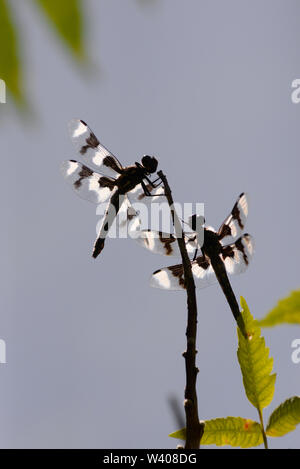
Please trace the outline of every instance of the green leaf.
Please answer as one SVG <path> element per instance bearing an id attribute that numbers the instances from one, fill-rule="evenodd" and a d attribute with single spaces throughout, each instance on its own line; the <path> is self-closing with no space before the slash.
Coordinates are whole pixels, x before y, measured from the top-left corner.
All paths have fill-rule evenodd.
<path id="1" fill-rule="evenodd" d="M 184 428 L 179 430 L 178 430 L 168 435 L 170 437 L 182 440 L 186 440 L 186 428 Z"/>
<path id="2" fill-rule="evenodd" d="M 294 430 L 300 422 L 300 396 L 295 396 L 288 399 L 281 404 L 274 410 L 270 417 L 266 430 L 267 435 L 274 437 L 282 436 Z"/>
<path id="3" fill-rule="evenodd" d="M 271 310 L 265 317 L 259 321 L 260 326 L 265 327 L 269 327 L 280 324 L 284 323 L 295 324 L 300 324 L 300 290 L 292 291 L 288 297 L 281 300 L 277 303 L 276 307 Z"/>
<path id="4" fill-rule="evenodd" d="M 8 6 L 6 0 L 0 0 L 0 42 L 1 46 L 0 63 L 0 77 L 5 83 L 7 88 L 11 93 L 15 100 L 19 104 L 23 104 L 23 95 L 21 85 L 21 76 L 19 54 L 19 48 L 17 34 L 17 29 L 14 24 L 9 7 Z"/>
<path id="5" fill-rule="evenodd" d="M 58 0 L 34 0 L 42 9 L 48 19 L 53 25 L 59 35 L 65 43 L 80 60 L 84 57 L 83 46 L 83 32 L 82 9 L 81 0 L 70 0 L 66 1 Z"/>
<path id="6" fill-rule="evenodd" d="M 239 345 L 237 353 L 238 359 L 241 369 L 245 391 L 248 398 L 252 405 L 260 411 L 265 407 L 269 405 L 273 398 L 275 387 L 276 374 L 271 374 L 273 367 L 273 358 L 269 357 L 269 350 L 265 345 L 265 340 L 261 335 L 261 331 L 257 321 L 253 317 L 250 312 L 246 302 L 242 296 L 241 298 L 242 314 L 245 324 L 247 334 L 247 338 L 244 337 L 238 328 L 238 333 Z"/>
<path id="7" fill-rule="evenodd" d="M 239 417 L 229 417 L 225 418 L 219 418 L 205 421 L 205 427 L 203 436 L 201 440 L 201 445 L 213 445 L 222 446 L 227 445 L 235 447 L 248 448 L 257 446 L 263 443 L 263 439 L 260 424 L 252 420 Z M 172 438 L 185 440 L 186 436 L 186 432 L 185 428 L 168 435 Z"/>

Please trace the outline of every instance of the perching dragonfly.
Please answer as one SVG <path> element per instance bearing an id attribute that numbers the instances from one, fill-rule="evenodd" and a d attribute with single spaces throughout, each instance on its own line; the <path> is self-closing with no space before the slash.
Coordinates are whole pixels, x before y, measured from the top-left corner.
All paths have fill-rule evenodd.
<path id="1" fill-rule="evenodd" d="M 98 235 L 93 248 L 93 257 L 96 258 L 103 250 L 106 237 L 117 215 L 121 211 L 127 211 L 130 206 L 127 194 L 131 194 L 139 200 L 145 196 L 162 195 L 162 188 L 155 190 L 160 183 L 156 184 L 159 178 L 152 182 L 148 176 L 156 172 L 158 164 L 156 157 L 146 155 L 142 157 L 141 163 L 135 162 L 134 165 L 123 167 L 117 158 L 106 148 L 101 144 L 93 132 L 83 120 L 73 119 L 69 125 L 70 135 L 72 140 L 80 155 L 84 158 L 87 163 L 95 166 L 99 172 L 94 171 L 80 162 L 73 160 L 65 161 L 62 165 L 62 172 L 64 177 L 71 185 L 77 194 L 83 198 L 98 204 L 109 200 Z"/>
<path id="2" fill-rule="evenodd" d="M 189 220 L 189 225 L 193 232 L 185 235 L 187 250 L 189 254 L 195 253 L 191 265 L 196 287 L 203 288 L 218 281 L 230 306 L 233 315 L 236 320 L 240 317 L 240 311 L 227 274 L 236 274 L 244 272 L 247 268 L 254 252 L 254 242 L 252 236 L 242 233 L 248 213 L 248 202 L 246 194 L 242 193 L 237 200 L 230 214 L 224 221 L 217 232 L 211 227 L 205 227 L 203 217 L 193 215 Z M 148 230 L 141 230 L 136 233 L 135 239 L 138 243 L 152 252 L 168 255 L 179 255 L 176 239 L 174 235 Z M 184 273 L 182 263 L 157 270 L 152 275 L 150 283 L 153 287 L 169 290 L 178 290 L 185 289 Z M 200 230 L 204 230 L 201 237 L 203 241 L 202 246 L 196 241 L 201 233 L 193 230 L 201 224 Z M 200 248 L 203 254 L 197 257 L 196 253 Z"/>

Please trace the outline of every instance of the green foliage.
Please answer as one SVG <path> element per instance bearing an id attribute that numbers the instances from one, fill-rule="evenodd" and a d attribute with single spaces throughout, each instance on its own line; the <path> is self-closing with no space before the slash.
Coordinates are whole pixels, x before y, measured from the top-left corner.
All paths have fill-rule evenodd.
<path id="1" fill-rule="evenodd" d="M 81 7 L 81 0 L 70 0 L 66 1 L 56 0 L 34 0 L 41 8 L 50 22 L 54 27 L 61 38 L 65 43 L 78 58 L 83 58 L 83 29 Z"/>
<path id="2" fill-rule="evenodd" d="M 260 445 L 263 441 L 261 429 L 259 423 L 252 420 L 239 417 L 229 417 L 225 418 L 219 418 L 205 421 L 204 433 L 201 441 L 201 445 L 209 445 L 213 444 L 219 446 L 229 445 L 233 447 L 249 448 Z M 185 428 L 169 435 L 170 437 L 185 440 L 186 434 Z"/>
<path id="3" fill-rule="evenodd" d="M 265 317 L 259 321 L 260 326 L 265 327 L 270 327 L 276 325 L 285 323 L 294 324 L 300 324 L 300 290 L 292 291 L 288 297 L 281 300 L 277 303 L 276 307 L 271 310 Z"/>
<path id="4" fill-rule="evenodd" d="M 33 5 L 38 7 L 45 16 L 57 35 L 76 59 L 81 62 L 86 58 L 84 43 L 84 31 L 83 10 L 84 0 L 32 0 Z M 9 6 L 9 0 L 0 0 L 0 43 L 2 47 L 0 58 L 0 79 L 4 80 L 7 88 L 20 108 L 27 110 L 23 87 L 23 80 L 20 45 L 22 39 L 19 40 L 18 34 L 19 28 L 16 27 L 14 15 L 12 15 Z M 150 5 L 156 2 L 153 0 L 138 0 L 139 5 Z"/>
<path id="5" fill-rule="evenodd" d="M 276 374 L 271 374 L 273 367 L 273 358 L 269 357 L 269 350 L 265 345 L 265 340 L 261 335 L 261 331 L 257 321 L 252 316 L 245 300 L 241 297 L 241 304 L 243 309 L 242 314 L 245 324 L 247 335 L 246 339 L 238 329 L 239 344 L 237 354 L 242 374 L 245 391 L 248 398 L 252 405 L 257 408 L 259 412 L 264 408 L 269 405 L 273 398 L 275 387 Z"/>
<path id="6" fill-rule="evenodd" d="M 0 58 L 0 79 L 4 80 L 7 88 L 19 106 L 25 108 L 25 100 L 23 88 L 22 69 L 21 63 L 20 40 L 18 36 L 18 32 L 12 12 L 8 5 L 8 0 L 0 0 L 0 42 L 2 46 Z M 56 0 L 34 0 L 34 3 L 39 6 L 55 29 L 57 33 L 77 60 L 82 60 L 85 56 L 84 52 L 83 39 L 82 0 L 70 0 L 66 1 Z"/>
<path id="7" fill-rule="evenodd" d="M 267 448 L 267 436 L 274 437 L 282 436 L 295 429 L 300 422 L 300 396 L 295 396 L 288 399 L 281 404 L 271 414 L 266 430 L 264 430 L 262 414 L 262 409 L 270 404 L 273 398 L 276 375 L 271 373 L 273 368 L 273 359 L 269 357 L 269 350 L 265 345 L 258 322 L 252 316 L 245 300 L 241 297 L 242 313 L 247 337 L 246 339 L 238 327 L 237 329 L 239 342 L 237 355 L 241 369 L 246 394 L 250 402 L 257 408 L 261 423 L 239 417 L 218 418 L 205 421 L 204 433 L 200 445 L 215 445 L 219 446 L 228 445 L 235 447 L 248 448 L 257 446 L 264 443 Z M 185 440 L 186 436 L 186 429 L 184 428 L 168 435 L 173 438 Z"/>
<path id="8" fill-rule="evenodd" d="M 267 435 L 274 437 L 282 436 L 294 430 L 300 422 L 300 396 L 295 396 L 288 399 L 278 406 L 273 412 L 270 417 L 266 430 Z"/>
<path id="9" fill-rule="evenodd" d="M 182 429 L 176 431 L 168 435 L 170 437 L 182 440 L 186 440 L 186 428 L 182 428 Z"/>
<path id="10" fill-rule="evenodd" d="M 14 24 L 11 13 L 6 0 L 0 0 L 0 42 L 1 46 L 0 65 L 0 79 L 4 80 L 8 89 L 18 105 L 23 104 L 23 95 L 21 87 L 21 81 L 22 83 L 19 56 L 19 44 L 17 34 L 17 29 Z"/>

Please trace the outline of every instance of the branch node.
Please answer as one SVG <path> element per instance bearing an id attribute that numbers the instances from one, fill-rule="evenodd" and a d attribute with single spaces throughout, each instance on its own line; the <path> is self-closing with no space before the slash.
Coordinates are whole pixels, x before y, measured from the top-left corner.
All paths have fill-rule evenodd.
<path id="1" fill-rule="evenodd" d="M 189 409 L 193 407 L 194 404 L 192 400 L 190 399 L 185 399 L 184 402 L 184 407 L 185 409 L 189 408 Z"/>

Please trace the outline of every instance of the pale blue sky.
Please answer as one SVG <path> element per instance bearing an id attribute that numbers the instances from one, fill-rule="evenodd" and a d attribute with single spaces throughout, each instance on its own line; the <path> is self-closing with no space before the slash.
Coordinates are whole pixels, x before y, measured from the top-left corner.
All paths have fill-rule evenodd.
<path id="1" fill-rule="evenodd" d="M 299 286 L 299 130 L 300 106 L 291 102 L 291 82 L 299 77 L 300 5 L 297 0 L 209 0 L 163 0 L 154 2 L 153 7 L 141 7 L 136 0 L 85 0 L 88 29 L 88 47 L 95 66 L 91 77 L 79 73 L 28 1 L 14 3 L 24 38 L 26 75 L 30 98 L 39 116 L 35 125 L 25 125 L 8 104 L 1 104 L 2 183 L 0 187 L 2 204 L 1 337 L 7 344 L 7 365 L 0 365 L 1 447 L 136 448 L 173 448 L 177 443 L 166 435 L 177 428 L 167 403 L 170 393 L 182 401 L 185 379 L 182 353 L 185 347 L 186 298 L 184 293 L 153 290 L 147 285 L 151 272 L 170 263 L 170 259 L 148 253 L 129 240 L 108 240 L 103 255 L 95 261 L 91 256 L 97 219 L 94 206 L 76 197 L 62 179 L 58 168 L 65 158 L 77 158 L 67 134 L 67 122 L 74 117 L 82 118 L 91 125 L 101 140 L 126 164 L 134 162 L 143 154 L 155 154 L 168 178 L 176 201 L 205 202 L 205 220 L 216 228 L 221 223 L 242 191 L 247 191 L 251 200 L 247 229 L 256 239 L 256 254 L 248 272 L 231 280 L 235 293 L 246 298 L 253 314 L 260 318 L 282 297 Z M 216 285 L 198 292 L 199 325 L 197 362 L 200 369 L 198 384 L 200 418 L 207 419 L 231 415 L 257 419 L 256 411 L 247 401 L 236 356 L 237 338 L 232 316 L 220 288 Z M 300 336 L 299 327 L 283 326 L 263 331 L 278 374 L 273 404 L 265 410 L 266 420 L 273 408 L 285 399 L 300 392 L 300 366 L 291 362 L 291 342 Z M 269 442 L 272 448 L 298 448 L 300 428 L 292 434 Z"/>

